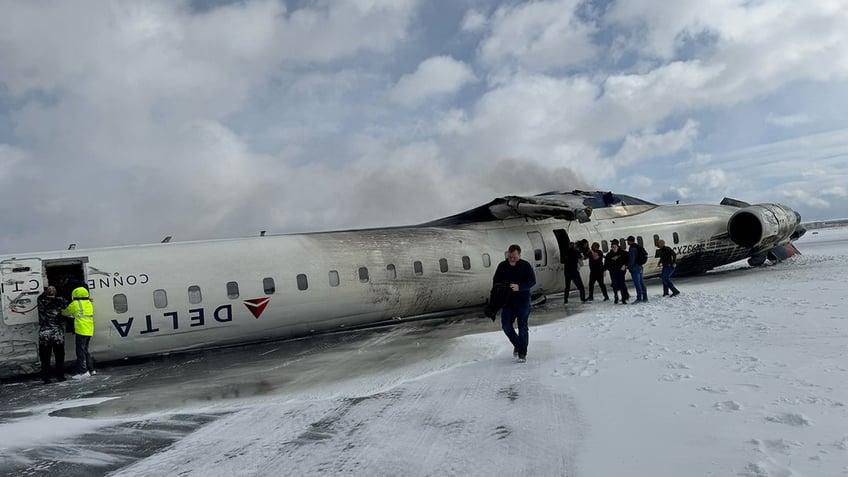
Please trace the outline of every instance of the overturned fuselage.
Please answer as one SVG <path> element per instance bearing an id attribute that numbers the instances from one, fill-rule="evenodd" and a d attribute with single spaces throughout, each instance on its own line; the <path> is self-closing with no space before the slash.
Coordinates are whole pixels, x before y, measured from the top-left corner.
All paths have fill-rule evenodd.
<path id="1" fill-rule="evenodd" d="M 0 377 L 37 370 L 37 298 L 46 284 L 68 275 L 88 285 L 95 308 L 95 334 L 91 342 L 92 354 L 101 361 L 300 336 L 485 304 L 494 271 L 510 244 L 518 243 L 538 276 L 534 296 L 561 292 L 564 285 L 561 252 L 569 241 L 584 239 L 600 242 L 606 252 L 609 240 L 633 235 L 650 250 L 659 237 L 678 252 L 678 274 L 697 273 L 748 257 L 784 256 L 794 250 L 790 242 L 803 234 L 796 212 L 777 204 L 688 205 L 659 206 L 627 196 L 579 191 L 526 197 L 507 196 L 467 212 L 417 226 L 159 244 L 22 254 L 0 257 L 3 305 L 0 326 Z M 659 274 L 656 259 L 645 264 L 646 277 Z M 67 352 L 72 355 L 73 339 L 67 339 Z"/>

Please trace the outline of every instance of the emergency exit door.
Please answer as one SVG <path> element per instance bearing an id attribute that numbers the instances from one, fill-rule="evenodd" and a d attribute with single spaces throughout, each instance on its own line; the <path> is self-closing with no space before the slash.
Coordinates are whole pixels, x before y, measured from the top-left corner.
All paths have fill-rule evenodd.
<path id="1" fill-rule="evenodd" d="M 0 261 L 0 286 L 2 298 L 2 314 L 4 323 L 8 325 L 14 325 L 30 323 L 37 323 L 38 319 L 37 298 L 42 292 L 42 261 L 38 258 L 30 258 L 26 259 L 13 259 Z"/>

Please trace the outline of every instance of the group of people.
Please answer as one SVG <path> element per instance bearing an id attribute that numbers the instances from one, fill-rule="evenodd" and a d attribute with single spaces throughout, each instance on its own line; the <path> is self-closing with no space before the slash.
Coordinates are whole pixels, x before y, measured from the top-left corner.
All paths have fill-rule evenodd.
<path id="1" fill-rule="evenodd" d="M 595 285 L 599 286 L 605 302 L 609 300 L 609 295 L 604 281 L 605 273 L 609 271 L 615 303 L 627 304 L 631 297 L 625 282 L 626 272 L 629 270 L 637 296 L 631 303 L 640 303 L 649 302 L 643 274 L 643 266 L 647 260 L 647 252 L 636 240 L 634 236 L 629 236 L 624 245 L 614 238 L 610 243 L 610 251 L 604 254 L 598 242 L 592 243 L 591 248 L 586 238 L 578 242 L 571 242 L 563 254 L 562 261 L 565 267 L 565 281 L 564 302 L 568 303 L 572 282 L 579 292 L 581 302 L 593 301 Z M 680 292 L 670 280 L 676 266 L 676 254 L 672 248 L 667 246 L 663 240 L 657 240 L 657 256 L 662 270 L 663 296 L 677 296 Z M 588 262 L 589 272 L 588 297 L 579 269 L 583 261 Z"/>
<path id="2" fill-rule="evenodd" d="M 94 309 L 87 289 L 84 285 L 78 284 L 67 278 L 62 278 L 59 283 L 64 293 L 60 294 L 58 288 L 51 285 L 38 297 L 39 335 L 39 357 L 41 364 L 41 377 L 44 383 L 51 383 L 52 378 L 60 382 L 66 380 L 64 367 L 65 357 L 65 327 L 68 319 L 72 320 L 75 338 L 76 365 L 77 371 L 71 378 L 78 379 L 96 374 L 89 350 L 89 344 L 94 332 Z M 51 369 L 51 358 L 56 362 Z"/>
<path id="3" fill-rule="evenodd" d="M 571 242 L 562 255 L 562 262 L 565 266 L 565 279 L 564 302 L 568 303 L 572 281 L 578 291 L 582 302 L 594 301 L 594 288 L 597 283 L 606 302 L 610 299 L 604 280 L 605 272 L 609 270 L 615 303 L 627 304 L 631 297 L 625 282 L 625 273 L 629 270 L 636 292 L 636 299 L 631 303 L 647 303 L 648 297 L 642 268 L 647 260 L 647 251 L 630 235 L 626 241 L 626 247 L 616 239 L 610 241 L 610 250 L 605 255 L 596 241 L 590 247 L 587 240 L 583 239 L 577 243 Z M 513 346 L 513 354 L 519 362 L 525 362 L 529 343 L 529 316 L 531 304 L 530 290 L 536 283 L 535 273 L 531 264 L 521 258 L 521 249 L 518 244 L 509 245 L 506 259 L 499 264 L 493 277 L 492 297 L 498 297 L 496 306 L 487 306 L 486 315 L 493 318 L 500 307 L 502 329 Z M 664 240 L 657 240 L 657 254 L 662 271 L 663 296 L 675 296 L 681 294 L 670 280 L 677 264 L 676 254 L 672 248 L 666 245 Z M 589 291 L 587 295 L 579 269 L 582 261 L 589 261 Z M 514 328 L 517 321 L 518 331 Z"/>

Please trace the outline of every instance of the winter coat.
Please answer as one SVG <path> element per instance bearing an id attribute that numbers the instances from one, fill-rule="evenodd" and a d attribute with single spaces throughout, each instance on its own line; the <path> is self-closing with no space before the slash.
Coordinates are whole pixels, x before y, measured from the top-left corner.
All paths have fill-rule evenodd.
<path id="1" fill-rule="evenodd" d="M 94 332 L 94 308 L 92 303 L 89 298 L 89 293 L 87 289 L 83 287 L 78 287 L 72 291 L 72 300 L 68 305 L 61 313 L 65 316 L 74 318 L 74 330 L 75 334 L 83 336 L 93 336 Z"/>
<path id="2" fill-rule="evenodd" d="M 65 300 L 58 296 L 50 296 L 45 292 L 40 295 L 37 300 L 38 307 L 39 327 L 39 342 L 45 344 L 63 344 L 65 333 L 64 329 L 65 319 L 62 315 L 62 310 L 65 306 Z"/>

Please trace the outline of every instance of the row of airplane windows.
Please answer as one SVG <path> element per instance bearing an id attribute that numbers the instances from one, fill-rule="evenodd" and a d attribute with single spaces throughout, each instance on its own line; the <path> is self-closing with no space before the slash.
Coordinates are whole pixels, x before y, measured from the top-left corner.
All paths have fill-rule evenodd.
<path id="1" fill-rule="evenodd" d="M 126 294 L 115 294 L 113 298 L 113 308 L 116 313 L 126 313 L 129 307 Z M 156 308 L 166 308 L 168 304 L 167 290 L 157 288 L 153 293 L 153 301 Z M 192 284 L 187 290 L 189 303 L 194 305 L 202 303 L 202 296 L 201 287 Z M 238 282 L 232 281 L 226 283 L 227 298 L 236 300 L 240 295 Z M 273 295 L 276 291 L 275 279 L 266 276 L 263 280 L 263 290 L 266 295 Z M 330 270 L 328 274 L 328 282 L 331 287 L 338 287 L 341 282 L 338 270 Z M 308 278 L 306 274 L 297 274 L 296 281 L 298 290 L 303 291 L 309 288 Z M 363 266 L 357 269 L 358 282 L 368 283 L 370 279 L 368 268 Z M 393 264 L 388 264 L 386 268 L 387 278 L 391 280 L 397 279 L 397 267 Z M 424 273 L 423 263 L 419 261 L 413 261 L 413 274 L 421 277 Z M 481 255 L 483 268 L 490 268 L 492 264 L 491 256 L 487 252 Z M 471 259 L 468 255 L 460 257 L 463 270 L 471 270 Z M 446 273 L 449 269 L 448 260 L 444 258 L 439 258 L 439 272 Z M 541 261 L 542 249 L 534 249 L 534 258 Z M 609 250 L 608 240 L 602 240 L 601 245 L 604 252 Z M 674 231 L 673 238 L 675 244 L 679 243 L 679 235 Z M 642 236 L 637 236 L 637 242 L 641 247 L 643 243 Z M 659 240 L 659 235 L 654 235 L 654 244 Z M 625 239 L 620 239 L 621 243 L 625 243 Z"/>
<path id="2" fill-rule="evenodd" d="M 113 307 L 116 313 L 126 313 L 129 307 L 126 294 L 115 294 L 113 298 Z M 156 308 L 165 308 L 169 305 L 167 291 L 163 289 L 156 289 L 153 293 L 153 301 Z M 192 285 L 187 288 L 189 304 L 195 305 L 202 303 L 202 292 L 200 286 Z M 228 299 L 237 299 L 240 295 L 238 282 L 232 281 L 226 283 L 226 291 Z M 266 295 L 273 295 L 276 291 L 275 279 L 266 276 L 263 280 L 263 290 Z M 328 275 L 329 287 L 338 287 L 341 283 L 341 276 L 337 270 L 329 270 Z M 298 290 L 303 291 L 309 289 L 309 282 L 306 274 L 297 274 L 296 281 Z M 371 280 L 368 268 L 363 266 L 358 268 L 357 275 L 359 283 L 367 283 Z M 424 267 L 422 261 L 413 261 L 413 275 L 418 276 L 424 275 Z M 388 264 L 386 268 L 387 278 L 391 280 L 397 279 L 397 267 L 393 264 Z M 491 256 L 487 252 L 481 255 L 483 268 L 490 268 L 492 264 Z M 471 257 L 462 255 L 461 260 L 463 270 L 471 270 Z M 446 273 L 449 269 L 448 260 L 442 257 L 439 262 L 439 272 Z"/>

